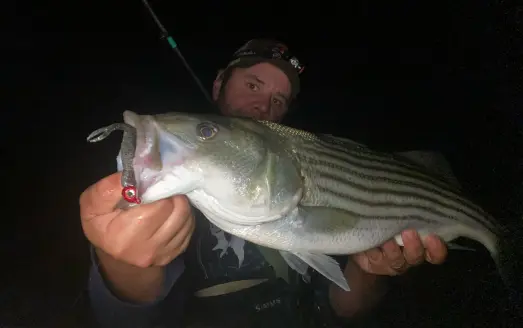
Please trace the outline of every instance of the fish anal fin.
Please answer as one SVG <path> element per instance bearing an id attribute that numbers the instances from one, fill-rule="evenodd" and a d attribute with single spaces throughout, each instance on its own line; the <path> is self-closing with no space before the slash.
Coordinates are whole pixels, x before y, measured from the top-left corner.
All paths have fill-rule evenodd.
<path id="1" fill-rule="evenodd" d="M 340 267 L 338 262 L 328 255 L 322 254 L 316 254 L 305 252 L 281 252 L 283 258 L 286 260 L 290 267 L 303 275 L 309 266 L 337 285 L 345 291 L 350 291 L 350 288 L 341 268 Z"/>

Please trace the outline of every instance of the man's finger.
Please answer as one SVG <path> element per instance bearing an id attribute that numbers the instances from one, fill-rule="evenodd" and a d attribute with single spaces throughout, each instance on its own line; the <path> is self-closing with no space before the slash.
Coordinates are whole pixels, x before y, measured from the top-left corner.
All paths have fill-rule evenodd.
<path id="1" fill-rule="evenodd" d="M 179 231 L 169 239 L 163 241 L 164 245 L 165 245 L 164 249 L 169 251 L 170 250 L 181 248 L 187 238 L 190 238 L 195 228 L 195 224 L 194 220 L 186 220 Z"/>
<path id="2" fill-rule="evenodd" d="M 404 245 L 404 255 L 406 260 L 408 264 L 415 265 L 421 263 L 424 259 L 425 250 L 422 242 L 417 232 L 415 231 L 406 231 L 402 233 L 402 237 Z"/>
<path id="3" fill-rule="evenodd" d="M 111 222 L 111 229 L 120 233 L 126 232 L 124 233 L 131 235 L 140 235 L 141 240 L 147 240 L 153 237 L 162 227 L 165 223 L 167 219 L 174 212 L 174 203 L 171 197 L 146 204 L 142 204 L 120 212 Z"/>
<path id="4" fill-rule="evenodd" d="M 441 240 L 441 239 L 434 235 L 430 235 L 425 238 L 424 242 L 426 249 L 427 261 L 433 264 L 440 264 L 444 262 L 447 256 L 448 251 L 446 246 Z"/>
<path id="5" fill-rule="evenodd" d="M 394 270 L 399 271 L 405 266 L 405 259 L 401 250 L 399 246 L 395 241 L 392 240 L 387 242 L 381 247 L 385 256 L 387 259 L 390 265 Z"/>
<path id="6" fill-rule="evenodd" d="M 175 236 L 167 245 L 164 249 L 166 251 L 162 257 L 157 261 L 156 265 L 164 266 L 168 264 L 176 257 L 185 252 L 190 242 L 192 235 L 195 226 L 193 220 L 190 220 L 183 228 L 179 235 Z M 188 229 L 188 232 L 183 230 Z"/>
<path id="7" fill-rule="evenodd" d="M 374 249 L 367 250 L 365 253 L 371 263 L 371 264 L 375 264 L 380 263 L 383 259 L 383 254 L 380 248 L 372 248 Z"/>
<path id="8" fill-rule="evenodd" d="M 80 214 L 82 218 L 87 220 L 97 216 L 113 212 L 115 206 L 121 197 L 121 192 L 122 188 L 120 180 L 122 174 L 118 172 L 104 178 L 87 188 L 81 195 L 79 200 L 80 204 Z"/>
<path id="9" fill-rule="evenodd" d="M 159 227 L 151 238 L 155 240 L 160 243 L 169 239 L 180 232 L 191 214 L 190 206 L 186 196 L 178 195 L 168 199 L 171 203 L 173 207 L 168 218 L 164 222 L 161 227 Z"/>

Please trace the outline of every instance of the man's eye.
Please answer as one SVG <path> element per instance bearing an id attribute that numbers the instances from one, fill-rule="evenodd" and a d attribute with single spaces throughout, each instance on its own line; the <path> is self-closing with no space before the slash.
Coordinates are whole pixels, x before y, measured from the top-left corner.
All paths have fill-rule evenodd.
<path id="1" fill-rule="evenodd" d="M 247 82 L 247 84 L 248 88 L 254 91 L 257 91 L 259 89 L 257 85 L 253 84 L 254 83 Z"/>
<path id="2" fill-rule="evenodd" d="M 274 105 L 281 106 L 284 104 L 283 101 L 279 100 L 280 99 L 273 98 L 272 102 L 273 102 Z"/>

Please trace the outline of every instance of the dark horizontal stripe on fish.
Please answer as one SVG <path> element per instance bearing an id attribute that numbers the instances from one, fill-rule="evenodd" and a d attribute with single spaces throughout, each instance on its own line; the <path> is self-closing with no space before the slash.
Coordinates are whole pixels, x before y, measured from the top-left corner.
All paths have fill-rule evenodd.
<path id="1" fill-rule="evenodd" d="M 455 204 L 454 206 L 449 206 L 434 198 L 424 197 L 425 201 L 431 201 L 471 217 L 475 220 L 489 227 L 489 230 L 495 229 L 495 225 L 488 220 L 488 215 L 478 206 L 447 188 L 442 190 L 437 186 L 416 176 L 412 176 L 402 171 L 390 170 L 383 170 L 372 165 L 365 166 L 343 156 L 339 156 L 330 152 L 324 152 L 313 148 L 312 152 L 301 152 L 297 155 L 301 160 L 317 166 L 322 165 L 325 167 L 314 167 L 318 172 L 324 174 L 330 168 L 337 172 L 341 176 L 332 177 L 336 182 L 345 184 L 349 183 L 348 178 L 342 175 L 344 173 L 349 174 L 353 177 L 362 176 L 370 180 L 386 180 L 391 183 L 418 189 L 430 194 L 431 193 L 439 196 Z M 365 170 L 377 172 L 386 172 L 400 176 L 400 178 L 409 178 L 422 183 L 426 183 L 426 185 L 409 181 L 392 179 L 384 177 L 370 175 L 356 172 L 347 165 L 342 164 L 349 163 L 354 167 Z M 351 185 L 360 190 L 372 189 L 372 188 L 360 185 Z M 382 193 L 390 193 L 400 195 L 401 193 L 394 189 L 387 192 L 385 188 Z M 420 197 L 412 193 L 406 193 L 410 196 Z M 457 208 L 456 205 L 465 208 L 465 210 Z M 315 154 L 315 152 L 320 153 L 322 154 Z"/>
<path id="2" fill-rule="evenodd" d="M 447 181 L 432 176 L 420 170 L 408 163 L 404 163 L 385 155 L 366 149 L 365 150 L 359 149 L 351 151 L 351 150 L 337 143 L 335 145 L 322 140 L 318 140 L 317 144 L 310 146 L 315 151 L 319 151 L 325 153 L 341 156 L 345 155 L 353 160 L 360 160 L 369 163 L 367 164 L 356 164 L 374 169 L 393 170 L 388 172 L 401 172 L 425 181 L 434 184 L 443 189 L 451 191 L 450 187 Z M 370 166 L 374 164 L 381 164 L 385 166 Z"/>
<path id="3" fill-rule="evenodd" d="M 380 189 L 368 188 L 352 182 L 344 181 L 344 183 L 350 184 L 352 188 L 335 189 L 333 187 L 339 179 L 338 177 L 322 173 L 325 184 L 321 183 L 321 180 L 317 180 L 318 187 L 323 192 L 327 191 L 344 199 L 348 199 L 370 207 L 402 208 L 415 208 L 420 209 L 442 218 L 448 218 L 458 222 L 460 220 L 456 218 L 461 214 L 470 219 L 473 223 L 485 226 L 488 230 L 492 230 L 491 225 L 486 225 L 475 217 L 465 212 L 459 207 L 449 205 L 432 198 L 418 195 L 411 192 L 401 192 L 388 189 Z M 356 190 L 360 193 L 391 194 L 404 197 L 409 197 L 412 201 L 401 203 L 389 201 L 375 201 L 360 197 L 347 193 L 349 190 Z M 451 214 L 438 210 L 438 206 L 422 205 L 421 201 L 438 205 L 442 208 L 448 210 Z M 494 233 L 495 231 L 490 231 Z"/>
<path id="4" fill-rule="evenodd" d="M 438 193 L 448 198 L 456 196 L 456 192 L 447 187 L 441 187 L 432 183 L 432 181 L 416 175 L 410 174 L 411 171 L 396 170 L 385 167 L 375 165 L 371 162 L 363 164 L 355 160 L 349 156 L 344 156 L 336 152 L 336 153 L 329 152 L 322 149 L 311 149 L 309 153 L 307 151 L 296 154 L 308 162 L 316 162 L 320 161 L 327 165 L 331 165 L 341 171 L 355 171 L 350 168 L 352 167 L 377 173 L 381 172 L 396 175 L 403 179 L 407 178 L 419 182 L 416 186 L 418 186 L 423 189 L 436 192 L 434 188 L 439 188 Z M 406 181 L 404 180 L 404 183 L 411 183 L 414 187 L 414 182 Z M 385 179 L 391 179 L 385 177 L 376 175 L 376 177 L 382 177 Z M 395 182 L 400 180 L 393 179 Z"/>
<path id="5" fill-rule="evenodd" d="M 310 164 L 320 165 L 326 168 L 331 168 L 336 171 L 342 173 L 348 173 L 366 180 L 379 181 L 391 184 L 407 186 L 408 187 L 415 187 L 425 191 L 437 194 L 443 198 L 457 197 L 457 194 L 449 192 L 447 195 L 443 190 L 436 189 L 433 184 L 424 185 L 420 183 L 404 180 L 395 179 L 382 175 L 372 175 L 359 172 L 352 168 L 356 167 L 363 170 L 371 170 L 374 172 L 379 172 L 383 170 L 376 171 L 371 167 L 366 167 L 362 166 L 358 163 L 353 162 L 339 158 L 333 158 L 333 156 L 328 157 L 331 161 L 326 161 L 324 157 L 319 158 L 311 154 L 303 153 L 298 154 L 298 158 L 307 162 Z M 395 171 L 390 171 L 386 173 L 393 173 L 398 175 L 402 174 Z M 409 177 L 409 178 L 419 181 L 422 179 L 413 177 Z M 343 164 L 347 163 L 352 164 L 349 166 Z M 403 176 L 400 178 L 408 177 L 403 174 Z M 342 180 L 346 177 L 340 176 Z"/>
<path id="6" fill-rule="evenodd" d="M 327 147 L 322 147 L 318 145 L 304 145 L 306 150 L 309 150 L 312 154 L 308 155 L 312 158 L 329 158 L 335 160 L 337 159 L 340 163 L 348 163 L 355 167 L 365 170 L 371 170 L 384 172 L 398 175 L 402 178 L 406 178 L 416 180 L 427 184 L 424 189 L 430 189 L 439 188 L 441 192 L 447 193 L 446 198 L 452 199 L 458 197 L 471 208 L 478 212 L 483 213 L 483 209 L 466 198 L 460 196 L 450 184 L 443 180 L 432 177 L 426 173 L 418 170 L 408 164 L 397 163 L 393 160 L 383 161 L 366 158 L 344 149 L 331 148 Z M 489 221 L 490 216 L 485 213 L 486 222 L 491 225 L 496 225 L 494 221 Z M 376 165 L 376 163 L 387 165 L 385 166 Z M 364 162 L 358 162 L 358 159 Z M 343 169 L 347 169 L 345 165 Z"/>
<path id="7" fill-rule="evenodd" d="M 367 170 L 373 173 L 388 173 L 399 176 L 400 179 L 411 179 L 418 182 L 404 181 L 402 184 L 398 181 L 394 182 L 398 185 L 403 185 L 412 184 L 411 187 L 419 188 L 429 193 L 435 194 L 447 200 L 462 206 L 466 210 L 472 212 L 467 214 L 473 222 L 475 220 L 490 228 L 488 230 L 497 229 L 497 224 L 490 215 L 477 205 L 466 198 L 461 196 L 461 194 L 445 180 L 436 178 L 412 164 L 399 161 L 391 154 L 376 152 L 362 144 L 356 143 L 351 140 L 327 135 L 319 135 L 290 128 L 288 129 L 274 128 L 279 126 L 272 123 L 268 126 L 274 130 L 278 130 L 278 134 L 285 136 L 291 135 L 308 140 L 301 144 L 305 149 L 299 149 L 297 154 L 302 155 L 308 151 L 313 154 L 308 154 L 310 158 L 319 159 L 317 158 L 333 160 L 335 157 L 343 164 L 349 163 L 353 166 L 361 170 Z M 345 164 L 343 171 L 348 170 Z M 346 178 L 342 178 L 341 181 L 346 181 Z M 340 179 L 335 180 L 339 183 Z"/>
<path id="8" fill-rule="evenodd" d="M 316 158 L 306 158 L 302 153 L 301 157 L 309 163 L 315 165 L 315 170 L 326 177 L 341 183 L 346 183 L 359 190 L 384 194 L 407 195 L 413 197 L 432 201 L 446 207 L 450 207 L 455 210 L 472 217 L 478 221 L 490 225 L 490 222 L 484 220 L 485 213 L 480 207 L 478 211 L 475 205 L 466 199 L 456 195 L 448 196 L 436 189 L 427 187 L 417 183 L 401 180 L 392 179 L 385 177 L 369 175 L 352 170 L 351 168 L 343 167 L 333 163 L 320 160 Z M 385 182 L 390 188 L 383 187 L 379 188 L 358 184 L 347 179 L 346 174 L 365 180 Z M 454 203 L 454 206 L 449 206 L 437 199 L 427 196 L 421 196 L 417 193 L 420 192 L 436 195 L 450 202 Z M 410 192 L 397 190 L 395 186 L 402 186 L 416 189 Z M 460 208 L 458 211 L 458 205 L 471 212 L 466 212 Z"/>
<path id="9" fill-rule="evenodd" d="M 334 150 L 323 149 L 305 147 L 307 152 L 308 151 L 312 152 L 311 156 L 318 158 L 332 158 L 340 161 L 363 169 L 379 171 L 386 173 L 401 175 L 403 177 L 420 181 L 426 183 L 426 184 L 435 186 L 449 193 L 453 193 L 452 189 L 447 185 L 440 181 L 434 179 L 420 172 L 409 170 L 378 161 L 360 158 L 351 154 L 342 153 L 342 152 Z"/>
<path id="10" fill-rule="evenodd" d="M 435 211 L 431 208 L 420 206 L 419 204 L 413 205 L 400 205 L 393 203 L 382 203 L 376 206 L 382 207 L 405 209 L 411 208 L 425 211 L 429 212 L 434 215 L 442 215 L 437 211 Z M 368 215 L 343 208 L 345 209 L 342 210 L 357 218 L 371 219 L 384 220 L 389 220 L 393 218 L 397 218 L 399 220 L 405 219 L 405 216 L 384 216 Z M 323 193 L 327 194 L 331 197 L 337 197 L 345 199 L 350 199 L 356 202 L 360 203 L 365 204 L 365 201 L 354 197 L 350 197 L 346 195 L 337 193 L 329 189 L 323 187 L 319 187 L 319 190 Z M 406 217 L 415 218 L 420 221 L 431 224 L 437 223 L 437 221 L 431 220 L 426 217 L 421 216 L 417 215 L 409 215 Z M 370 204 L 372 207 L 377 205 Z"/>

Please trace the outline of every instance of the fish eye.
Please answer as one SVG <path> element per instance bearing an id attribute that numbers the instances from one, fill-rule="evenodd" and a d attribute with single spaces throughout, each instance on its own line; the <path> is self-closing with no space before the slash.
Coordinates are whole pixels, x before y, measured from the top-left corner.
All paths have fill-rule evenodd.
<path id="1" fill-rule="evenodd" d="M 197 131 L 198 135 L 201 140 L 207 140 L 211 139 L 217 134 L 218 130 L 218 129 L 214 124 L 206 122 L 197 125 Z"/>

